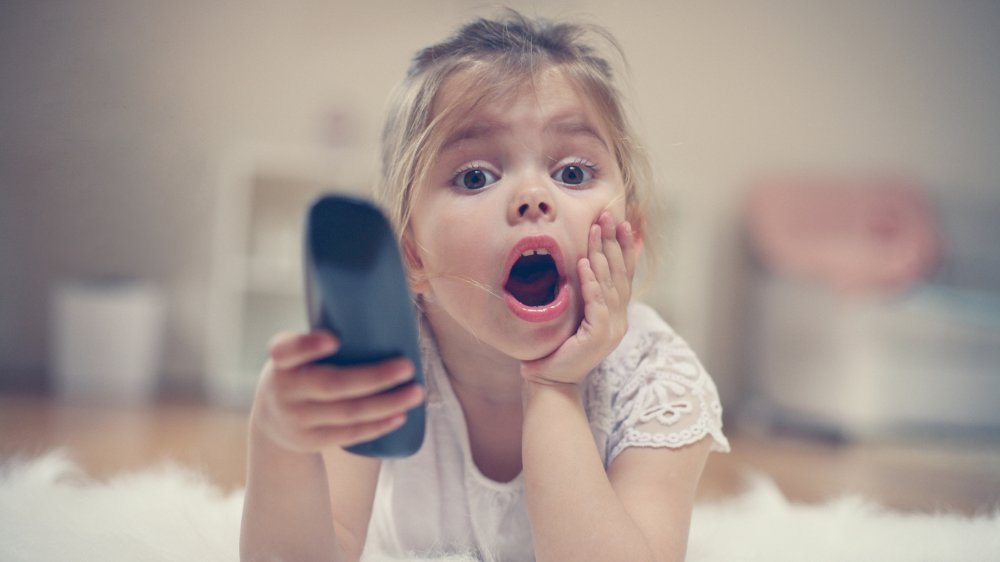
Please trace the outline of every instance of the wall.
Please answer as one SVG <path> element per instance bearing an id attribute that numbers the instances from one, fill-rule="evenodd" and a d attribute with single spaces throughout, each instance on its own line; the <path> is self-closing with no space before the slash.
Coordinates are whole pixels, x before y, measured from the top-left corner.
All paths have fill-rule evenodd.
<path id="1" fill-rule="evenodd" d="M 455 0 L 424 2 L 144 2 L 94 0 L 87 2 L 7 2 L 0 9 L 0 375 L 7 385 L 33 385 L 46 371 L 48 295 L 54 281 L 117 273 L 154 280 L 166 291 L 169 307 L 164 371 L 171 385 L 196 386 L 203 370 L 215 180 L 223 155 L 239 143 L 310 144 L 325 142 L 331 112 L 346 111 L 353 116 L 353 142 L 373 151 L 384 103 L 414 50 L 445 35 L 458 22 L 480 12 L 478 3 Z M 610 4 L 583 1 L 515 3 L 530 13 L 574 15 L 605 24 L 618 36 L 631 63 L 635 102 L 671 221 L 658 286 L 648 299 L 663 310 L 701 353 L 731 401 L 740 372 L 735 311 L 740 310 L 737 218 L 741 191 L 755 174 L 797 168 L 900 171 L 915 176 L 935 192 L 981 196 L 998 192 L 1000 136 L 1000 33 L 1000 4 L 992 2 L 702 3 L 641 1 Z"/>

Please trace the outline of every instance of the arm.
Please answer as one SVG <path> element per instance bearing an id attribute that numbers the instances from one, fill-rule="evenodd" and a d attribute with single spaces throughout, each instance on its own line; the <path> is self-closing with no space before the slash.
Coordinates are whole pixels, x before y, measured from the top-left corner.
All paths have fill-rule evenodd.
<path id="1" fill-rule="evenodd" d="M 365 545 L 381 463 L 378 459 L 356 455 L 348 452 L 339 447 L 335 447 L 323 452 L 323 459 L 327 477 L 326 486 L 329 491 L 329 500 L 331 505 L 338 506 L 334 517 L 334 529 L 345 560 L 355 561 L 359 560 Z"/>
<path id="2" fill-rule="evenodd" d="M 247 482 L 241 531 L 240 550 L 241 560 L 248 561 L 281 559 L 298 560 L 347 560 L 337 543 L 333 522 L 333 517 L 322 458 L 318 453 L 296 453 L 277 446 L 258 432 L 251 430 L 250 435 Z"/>
<path id="3" fill-rule="evenodd" d="M 422 400 L 421 388 L 409 385 L 387 394 L 376 394 L 412 378 L 412 365 L 400 360 L 347 368 L 315 365 L 311 362 L 335 352 L 338 341 L 327 333 L 279 336 L 271 346 L 271 357 L 262 374 L 250 419 L 248 473 L 240 543 L 241 560 L 353 560 L 360 555 L 379 466 L 378 461 L 332 451 L 338 447 L 369 440 L 398 427 L 405 419 L 405 412 Z"/>
<path id="4" fill-rule="evenodd" d="M 691 518 L 697 487 L 711 448 L 711 438 L 706 437 L 691 445 L 678 449 L 629 448 L 618 455 L 609 468 L 608 475 L 617 495 L 632 519 L 646 538 L 656 560 L 683 560 L 686 552 Z"/>
<path id="5" fill-rule="evenodd" d="M 554 560 L 593 560 L 612 561 L 683 560 L 695 490 L 709 450 L 708 439 L 681 449 L 627 449 L 620 454 L 606 473 L 594 442 L 581 401 L 575 388 L 529 383 L 534 386 L 526 392 L 523 456 L 525 485 L 536 556 L 539 562 Z"/>
<path id="6" fill-rule="evenodd" d="M 597 450 L 584 409 L 579 387 L 588 372 L 620 343 L 627 328 L 627 308 L 637 253 L 635 239 L 627 222 L 615 227 L 609 215 L 603 214 L 591 229 L 588 256 L 578 264 L 585 316 L 577 332 L 549 357 L 524 363 L 521 370 L 525 380 L 522 451 L 527 502 L 537 561 L 557 560 L 683 560 L 694 494 L 708 451 L 708 440 L 680 450 L 626 450 L 620 454 L 606 472 Z"/>

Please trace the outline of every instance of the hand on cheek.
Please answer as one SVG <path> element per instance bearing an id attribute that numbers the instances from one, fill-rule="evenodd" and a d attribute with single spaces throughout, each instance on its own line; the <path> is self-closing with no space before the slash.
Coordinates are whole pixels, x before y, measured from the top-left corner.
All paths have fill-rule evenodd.
<path id="1" fill-rule="evenodd" d="M 632 281 L 638 256 L 638 245 L 630 224 L 626 221 L 615 225 L 610 213 L 604 212 L 590 228 L 587 257 L 579 260 L 577 267 L 584 307 L 584 318 L 576 332 L 551 354 L 542 358 L 522 363 L 521 374 L 528 381 L 547 383 L 578 383 L 606 356 L 617 347 L 627 330 L 627 307 L 630 299 Z"/>

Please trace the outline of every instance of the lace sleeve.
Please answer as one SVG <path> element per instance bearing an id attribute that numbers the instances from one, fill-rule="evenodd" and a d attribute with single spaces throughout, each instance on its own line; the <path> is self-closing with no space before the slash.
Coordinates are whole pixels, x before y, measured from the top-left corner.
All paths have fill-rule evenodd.
<path id="1" fill-rule="evenodd" d="M 722 432 L 721 405 L 714 383 L 686 342 L 667 328 L 663 331 L 658 330 L 637 334 L 633 344 L 628 346 L 608 367 L 618 371 L 610 379 L 616 379 L 610 402 L 610 427 L 607 444 L 607 463 L 612 460 L 627 447 L 662 447 L 677 448 L 694 443 L 707 436 L 712 437 L 712 449 L 716 451 L 729 451 L 729 444 Z"/>

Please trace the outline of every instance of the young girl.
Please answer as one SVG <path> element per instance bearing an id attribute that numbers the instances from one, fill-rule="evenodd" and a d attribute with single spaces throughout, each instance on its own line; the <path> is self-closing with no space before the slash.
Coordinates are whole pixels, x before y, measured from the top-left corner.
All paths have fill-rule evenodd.
<path id="1" fill-rule="evenodd" d="M 588 41 L 592 35 L 614 45 L 599 29 L 527 19 L 512 12 L 497 20 L 478 20 L 461 28 L 453 38 L 418 53 L 396 98 L 384 132 L 382 191 L 399 230 L 411 288 L 419 304 L 426 383 L 380 393 L 412 378 L 413 366 L 402 360 L 351 368 L 310 365 L 338 349 L 335 333 L 285 334 L 274 339 L 251 414 L 249 464 L 241 549 L 244 560 L 345 560 L 467 555 L 485 560 L 608 561 L 682 560 L 695 492 L 709 450 L 727 450 L 716 388 L 689 348 L 649 307 L 630 302 L 632 279 L 647 232 L 639 190 L 650 188 L 608 64 Z M 401 425 L 407 410 L 426 400 L 428 425 L 423 447 L 412 457 L 382 461 L 350 454 L 340 447 L 375 438 Z"/>

